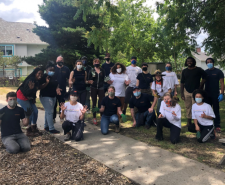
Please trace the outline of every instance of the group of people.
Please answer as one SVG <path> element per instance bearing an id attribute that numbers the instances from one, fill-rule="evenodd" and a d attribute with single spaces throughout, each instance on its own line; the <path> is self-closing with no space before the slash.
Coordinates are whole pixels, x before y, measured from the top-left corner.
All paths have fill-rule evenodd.
<path id="1" fill-rule="evenodd" d="M 38 67 L 31 73 L 19 87 L 16 93 L 12 92 L 8 93 L 6 97 L 8 105 L 0 110 L 1 133 L 2 141 L 8 152 L 13 153 L 17 153 L 20 151 L 28 151 L 30 147 L 29 139 L 23 134 L 20 125 L 20 119 L 26 127 L 27 126 L 26 136 L 37 136 L 41 134 L 37 128 L 38 109 L 35 104 L 37 91 L 40 90 L 40 100 L 45 110 L 45 119 L 44 130 L 53 134 L 59 133 L 54 126 L 56 119 L 56 110 L 59 104 L 59 115 L 66 140 L 74 140 L 79 141 L 83 139 L 83 133 L 85 125 L 85 114 L 92 110 L 93 116 L 93 124 L 98 125 L 96 114 L 100 113 L 100 122 L 102 135 L 108 133 L 110 123 L 115 124 L 115 132 L 120 132 L 120 123 L 126 120 L 126 112 L 128 103 L 133 121 L 133 127 L 145 126 L 146 130 L 153 126 L 157 126 L 157 133 L 155 137 L 158 141 L 163 140 L 163 127 L 170 128 L 170 139 L 173 144 L 178 144 L 181 130 L 181 108 L 178 103 L 177 90 L 179 83 L 176 73 L 172 71 L 172 63 L 166 63 L 164 72 L 157 70 L 151 74 L 147 63 L 142 63 L 141 68 L 136 65 L 137 61 L 136 57 L 131 58 L 131 64 L 127 68 L 121 63 L 114 64 L 110 60 L 110 54 L 106 52 L 105 59 L 105 63 L 101 65 L 101 61 L 97 58 L 93 60 L 93 67 L 88 65 L 88 58 L 85 56 L 75 62 L 75 68 L 70 72 L 69 68 L 64 65 L 64 60 L 62 56 L 57 57 L 56 61 L 56 65 L 50 61 L 45 68 L 45 74 L 43 69 Z M 215 131 L 220 132 L 220 125 L 219 102 L 223 100 L 224 90 L 224 75 L 222 71 L 214 67 L 214 61 L 211 57 L 206 60 L 207 70 L 201 68 L 196 66 L 196 62 L 194 58 L 188 57 L 185 62 L 186 68 L 182 71 L 181 80 L 181 97 L 185 103 L 188 131 L 197 133 L 197 141 L 204 142 L 210 138 L 215 138 Z M 67 80 L 69 85 L 69 92 L 66 89 Z M 65 103 L 65 97 L 69 97 L 69 101 Z M 90 96 L 92 101 L 92 107 L 90 107 Z M 219 82 L 221 87 L 221 91 L 219 91 Z M 205 91 L 202 90 L 205 83 Z"/>

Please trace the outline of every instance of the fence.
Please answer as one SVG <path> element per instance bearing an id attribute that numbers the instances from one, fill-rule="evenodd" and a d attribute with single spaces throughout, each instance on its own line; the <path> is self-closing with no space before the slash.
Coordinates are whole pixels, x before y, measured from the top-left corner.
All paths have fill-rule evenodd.
<path id="1" fill-rule="evenodd" d="M 0 87 L 14 87 L 12 86 L 18 87 L 20 83 L 19 77 L 9 77 L 11 78 L 7 77 L 0 77 Z"/>

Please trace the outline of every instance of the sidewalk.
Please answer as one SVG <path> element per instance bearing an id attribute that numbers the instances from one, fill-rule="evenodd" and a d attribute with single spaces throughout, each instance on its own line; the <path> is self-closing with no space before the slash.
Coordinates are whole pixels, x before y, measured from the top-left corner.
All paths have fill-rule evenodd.
<path id="1" fill-rule="evenodd" d="M 77 142 L 68 141 L 67 144 L 79 150 L 116 171 L 141 184 L 170 185 L 183 184 L 181 185 L 189 184 L 203 185 L 211 184 L 220 185 L 225 184 L 225 173 L 213 168 L 211 168 L 201 163 L 167 151 L 157 147 L 151 146 L 133 139 L 111 132 L 107 135 L 101 135 L 100 128 L 87 123 L 84 134 L 84 140 Z M 44 111 L 39 110 L 38 123 L 39 128 L 43 130 L 44 124 Z M 63 133 L 59 119 L 55 125 L 56 129 L 61 130 L 60 134 L 54 136 L 63 141 Z M 1 108 L 5 102 L 0 101 L 0 106 Z"/>

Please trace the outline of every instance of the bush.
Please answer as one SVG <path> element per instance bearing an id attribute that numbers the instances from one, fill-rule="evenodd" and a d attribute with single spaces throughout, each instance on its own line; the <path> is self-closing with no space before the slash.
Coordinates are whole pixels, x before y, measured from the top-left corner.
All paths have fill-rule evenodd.
<path id="1" fill-rule="evenodd" d="M 19 83 L 23 83 L 27 76 L 24 76 L 22 77 L 19 78 Z"/>

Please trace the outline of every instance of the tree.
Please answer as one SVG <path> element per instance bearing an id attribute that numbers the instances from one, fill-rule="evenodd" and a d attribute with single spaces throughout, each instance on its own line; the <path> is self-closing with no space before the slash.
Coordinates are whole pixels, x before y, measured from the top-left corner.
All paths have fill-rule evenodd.
<path id="1" fill-rule="evenodd" d="M 2 56 L 5 54 L 2 52 L 0 52 L 0 66 L 2 66 L 3 72 L 3 78 L 5 76 L 4 72 L 6 71 L 4 70 L 6 65 L 6 58 Z"/>

